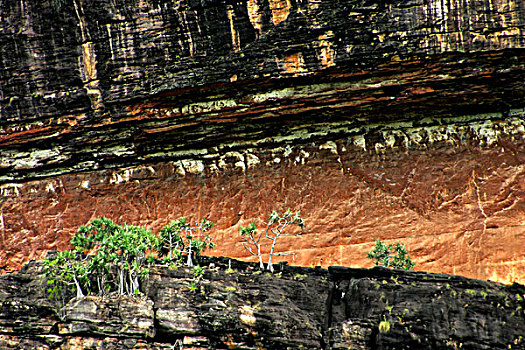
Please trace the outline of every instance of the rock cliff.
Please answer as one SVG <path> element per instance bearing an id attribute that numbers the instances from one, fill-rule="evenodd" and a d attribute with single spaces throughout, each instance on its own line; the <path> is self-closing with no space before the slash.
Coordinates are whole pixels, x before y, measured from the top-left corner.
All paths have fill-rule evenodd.
<path id="1" fill-rule="evenodd" d="M 509 0 L 459 2 L 444 0 L 341 1 L 245 0 L 236 1 L 98 0 L 1 1 L 0 7 L 0 270 L 13 273 L 26 261 L 42 257 L 48 249 L 63 249 L 78 226 L 97 216 L 156 228 L 183 215 L 197 220 L 207 216 L 216 223 L 217 254 L 248 258 L 237 237 L 239 225 L 264 218 L 271 210 L 300 209 L 308 225 L 303 239 L 291 239 L 278 246 L 295 264 L 367 266 L 365 255 L 376 238 L 408 244 L 419 269 L 509 282 L 525 280 L 525 126 L 524 2 Z"/>
<path id="2" fill-rule="evenodd" d="M 250 265 L 233 260 L 228 270 L 228 258 L 203 260 L 204 275 L 189 289 L 194 274 L 186 268 L 171 269 L 164 267 L 153 268 L 142 296 L 102 297 L 90 296 L 72 300 L 60 310 L 46 299 L 39 264 L 31 264 L 18 273 L 0 277 L 0 347 L 25 349 L 324 349 L 525 349 L 525 287 L 519 284 L 505 285 L 448 275 L 375 268 L 369 270 L 330 266 L 328 270 L 281 265 L 277 274 L 262 273 Z"/>

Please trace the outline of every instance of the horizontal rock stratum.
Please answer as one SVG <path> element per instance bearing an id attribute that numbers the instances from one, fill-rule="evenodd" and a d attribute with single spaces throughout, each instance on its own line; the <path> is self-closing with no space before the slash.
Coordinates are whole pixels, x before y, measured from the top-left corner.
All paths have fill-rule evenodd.
<path id="1" fill-rule="evenodd" d="M 407 244 L 418 269 L 507 282 L 525 281 L 525 8 L 520 1 L 463 2 L 441 1 L 282 1 L 278 0 L 222 1 L 106 1 L 84 0 L 21 1 L 7 0 L 0 4 L 0 267 L 3 273 L 17 271 L 25 261 L 42 257 L 47 250 L 65 249 L 78 226 L 95 217 L 106 216 L 117 222 L 148 226 L 155 230 L 182 215 L 198 221 L 206 216 L 217 224 L 211 233 L 218 247 L 212 254 L 251 258 L 240 243 L 239 226 L 264 220 L 272 210 L 300 210 L 308 226 L 301 237 L 281 241 L 278 248 L 289 262 L 306 266 L 329 265 L 371 266 L 365 255 L 376 239 Z"/>
<path id="2" fill-rule="evenodd" d="M 290 350 L 297 349 L 327 350 L 346 349 L 523 349 L 525 345 L 525 286 L 518 284 L 504 285 L 456 276 L 381 268 L 359 269 L 332 266 L 328 269 L 278 266 L 275 274 L 266 273 L 244 263 L 224 258 L 202 260 L 203 274 L 196 282 L 191 268 L 181 267 L 175 269 L 161 266 L 152 267 L 143 294 L 134 296 L 88 296 L 70 300 L 62 310 L 46 298 L 44 291 L 45 284 L 39 264 L 29 264 L 20 273 L 0 276 L 0 348 L 33 349 L 244 349 Z"/>

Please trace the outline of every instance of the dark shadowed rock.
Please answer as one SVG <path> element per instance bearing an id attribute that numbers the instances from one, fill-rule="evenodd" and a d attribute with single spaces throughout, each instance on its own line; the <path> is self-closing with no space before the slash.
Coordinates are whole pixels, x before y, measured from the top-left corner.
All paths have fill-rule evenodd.
<path id="1" fill-rule="evenodd" d="M 87 296 L 71 300 L 65 307 L 64 314 L 65 315 L 64 322 L 59 329 L 59 334 L 64 335 L 81 335 L 88 334 L 96 336 L 101 336 L 135 338 L 145 338 L 155 336 L 154 323 L 153 301 L 137 297 L 117 296 L 105 298 Z"/>
<path id="2" fill-rule="evenodd" d="M 276 274 L 261 272 L 252 265 L 234 262 L 232 270 L 219 259 L 205 259 L 214 262 L 213 267 L 204 267 L 204 275 L 196 280 L 192 270 L 185 268 L 171 269 L 159 266 L 153 268 L 142 296 L 85 297 L 69 301 L 63 310 L 55 310 L 45 298 L 43 289 L 35 289 L 30 296 L 24 291 L 42 283 L 38 269 L 0 277 L 2 295 L 0 333 L 0 348 L 43 349 L 276 349 L 525 349 L 525 287 L 519 284 L 505 285 L 449 275 L 379 268 L 359 269 L 332 267 L 328 270 L 281 266 Z M 36 299 L 42 302 L 37 309 Z M 30 310 L 25 313 L 12 310 Z"/>

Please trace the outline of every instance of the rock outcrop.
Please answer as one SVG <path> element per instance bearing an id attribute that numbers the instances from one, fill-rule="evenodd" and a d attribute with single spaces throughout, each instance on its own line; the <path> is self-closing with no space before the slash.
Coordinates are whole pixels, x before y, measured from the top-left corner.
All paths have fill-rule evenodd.
<path id="1" fill-rule="evenodd" d="M 525 280 L 525 122 L 524 5 L 519 1 L 503 0 L 472 2 L 432 1 L 283 1 L 279 0 L 207 1 L 122 0 L 113 2 L 92 0 L 7 1 L 0 3 L 0 268 L 3 273 L 16 271 L 26 261 L 42 257 L 48 249 L 64 249 L 78 226 L 99 215 L 155 229 L 182 215 L 198 220 L 206 216 L 216 223 L 213 237 L 218 244 L 217 254 L 250 258 L 239 243 L 238 226 L 264 217 L 273 210 L 300 209 L 308 224 L 303 239 L 288 239 L 278 247 L 298 264 L 367 266 L 365 254 L 376 238 L 408 244 L 419 269 L 509 282 Z"/>
<path id="2" fill-rule="evenodd" d="M 328 270 L 281 265 L 277 274 L 262 273 L 250 265 L 233 261 L 229 270 L 227 260 L 223 258 L 204 268 L 204 275 L 190 285 L 195 278 L 191 270 L 184 268 L 153 267 L 142 296 L 101 297 L 93 296 L 70 300 L 61 311 L 44 297 L 44 282 L 39 274 L 39 265 L 34 263 L 20 273 L 0 277 L 0 347 L 26 349 L 311 349 L 525 349 L 525 287 L 516 283 L 511 286 L 447 275 L 376 268 L 370 270 L 331 266 Z"/>

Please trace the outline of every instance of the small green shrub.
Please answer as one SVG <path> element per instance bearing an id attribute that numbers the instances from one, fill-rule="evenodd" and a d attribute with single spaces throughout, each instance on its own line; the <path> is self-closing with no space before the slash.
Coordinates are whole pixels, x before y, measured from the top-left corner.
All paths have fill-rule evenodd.
<path id="1" fill-rule="evenodd" d="M 196 291 L 198 288 L 198 286 L 196 286 L 194 281 L 192 281 L 194 280 L 190 281 L 187 287 L 188 289 L 192 291 Z"/>
<path id="2" fill-rule="evenodd" d="M 384 334 L 389 332 L 391 327 L 390 321 L 385 318 L 379 323 L 379 332 Z"/>
<path id="3" fill-rule="evenodd" d="M 387 267 L 402 269 L 407 270 L 411 269 L 416 265 L 411 260 L 405 245 L 396 244 L 395 247 L 391 244 L 387 245 L 380 241 L 381 240 L 376 240 L 375 245 L 373 250 L 367 253 L 367 258 L 374 260 L 376 266 L 381 265 Z"/>
<path id="4" fill-rule="evenodd" d="M 59 252 L 52 258 L 44 260 L 44 275 L 46 278 L 47 290 L 49 298 L 64 303 L 64 298 L 71 286 L 75 288 L 77 297 L 84 297 L 84 291 L 90 284 L 89 277 L 89 271 L 82 256 L 75 250 L 71 251 Z"/>
<path id="5" fill-rule="evenodd" d="M 145 228 L 126 224 L 118 225 L 106 218 L 100 218 L 92 221 L 85 226 L 81 226 L 77 234 L 72 238 L 71 243 L 77 250 L 86 254 L 93 250 L 92 257 L 88 262 L 88 270 L 97 281 L 97 289 L 99 294 L 103 294 L 105 290 L 109 289 L 109 281 L 115 282 L 119 295 L 136 294 L 139 288 L 141 278 L 146 278 L 149 272 L 148 267 L 153 258 L 151 252 L 157 242 L 157 238 L 152 232 Z"/>
<path id="6" fill-rule="evenodd" d="M 203 276 L 204 272 L 203 268 L 200 266 L 198 265 L 193 267 L 193 274 L 195 279 L 199 278 Z"/>

